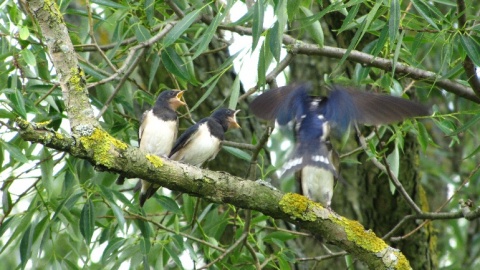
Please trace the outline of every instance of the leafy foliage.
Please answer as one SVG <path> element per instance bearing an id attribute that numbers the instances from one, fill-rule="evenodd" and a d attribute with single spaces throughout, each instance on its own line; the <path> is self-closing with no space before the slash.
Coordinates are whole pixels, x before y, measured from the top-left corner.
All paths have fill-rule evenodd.
<path id="1" fill-rule="evenodd" d="M 310 58 L 330 57 L 331 69 L 320 76 L 328 83 L 368 85 L 395 95 L 405 95 L 407 89 L 425 104 L 433 104 L 434 116 L 429 120 L 420 122 L 408 121 L 397 126 L 379 128 L 367 141 L 367 149 L 343 145 L 342 152 L 366 153 L 370 159 L 385 159 L 396 177 L 409 168 L 402 167 L 400 158 L 404 152 L 404 137 L 414 133 L 421 148 L 419 162 L 420 179 L 433 210 L 454 193 L 453 199 L 443 210 L 456 212 L 459 199 L 479 201 L 479 176 L 478 105 L 451 89 L 440 89 L 435 83 L 437 79 L 448 79 L 469 88 L 463 65 L 467 55 L 476 66 L 480 66 L 480 27 L 473 25 L 479 14 L 469 13 L 480 9 L 479 1 L 468 1 L 466 29 L 459 29 L 456 0 L 426 1 L 372 1 L 263 1 L 123 1 L 95 0 L 90 1 L 56 1 L 69 29 L 69 35 L 78 54 L 79 66 L 85 73 L 91 104 L 102 127 L 113 136 L 133 145 L 137 144 L 138 119 L 143 111 L 152 105 L 159 91 L 169 88 L 188 89 L 185 95 L 190 108 L 182 111 L 181 132 L 189 124 L 204 117 L 216 107 L 242 107 L 249 100 L 245 86 L 263 89 L 274 80 L 290 78 L 281 63 L 289 57 L 295 57 L 301 44 L 311 45 L 315 51 Z M 118 175 L 95 168 L 88 162 L 22 139 L 13 121 L 18 117 L 66 134 L 70 132 L 68 108 L 54 67 L 38 26 L 29 12 L 26 1 L 7 0 L 0 3 L 0 176 L 2 203 L 0 219 L 0 259 L 5 269 L 26 268 L 50 269 L 179 268 L 199 268 L 212 263 L 211 269 L 253 269 L 263 267 L 270 269 L 290 269 L 294 263 L 315 265 L 315 258 L 303 258 L 297 240 L 312 237 L 258 212 L 209 203 L 203 199 L 163 189 L 141 209 L 136 195 L 132 190 L 136 180 L 129 180 L 125 187 L 113 184 Z M 226 135 L 244 144 L 223 146 L 230 160 L 218 159 L 212 162 L 224 167 L 228 163 L 242 172 L 248 171 L 249 162 L 257 161 L 258 178 L 275 180 L 274 168 L 286 158 L 285 133 L 274 133 L 267 150 L 253 150 L 264 130 L 264 125 L 245 112 L 243 130 Z M 454 219 L 449 221 L 437 221 L 439 264 L 446 269 L 477 268 L 480 264 L 479 222 Z M 353 50 L 390 61 L 393 67 L 378 68 L 351 57 Z M 434 80 L 417 80 L 417 74 L 399 73 L 394 66 L 399 63 L 434 73 Z M 235 52 L 233 47 L 239 37 L 233 33 L 251 36 L 243 51 Z M 346 51 L 341 55 L 322 53 L 321 49 L 333 45 Z M 291 179 L 278 184 L 286 191 L 292 191 L 295 182 Z M 346 154 L 342 161 L 348 168 L 359 161 Z M 347 43 L 336 42 L 337 35 L 354 33 Z M 251 64 L 245 55 L 258 54 L 258 62 Z M 300 42 L 296 45 L 285 42 L 286 34 Z M 329 19 L 331 14 L 341 17 L 339 24 Z M 340 67 L 354 65 L 351 74 Z M 241 74 L 233 68 L 242 65 Z M 233 15 L 239 16 L 239 20 L 230 20 Z"/>

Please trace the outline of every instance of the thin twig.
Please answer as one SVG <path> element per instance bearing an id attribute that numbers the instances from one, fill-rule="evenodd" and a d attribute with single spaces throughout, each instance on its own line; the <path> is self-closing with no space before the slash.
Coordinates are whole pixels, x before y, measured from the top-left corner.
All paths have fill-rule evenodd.
<path id="1" fill-rule="evenodd" d="M 136 57 L 131 65 L 125 72 L 122 77 L 120 81 L 116 86 L 114 90 L 107 100 L 97 116 L 97 120 L 101 118 L 101 116 L 105 113 L 108 108 L 108 107 L 123 85 L 128 78 L 129 76 L 134 70 L 142 58 L 142 55 L 144 51 L 144 49 L 140 49 L 138 56 Z"/>
<path id="2" fill-rule="evenodd" d="M 376 157 L 372 157 L 371 160 L 374 165 L 389 176 L 389 178 L 402 196 L 410 206 L 417 214 L 421 214 L 423 212 L 420 208 L 413 200 L 406 191 L 403 186 L 397 178 L 391 171 L 388 166 L 388 164 L 386 161 L 385 157 L 382 158 L 387 165 L 383 165 Z M 360 143 L 362 147 L 366 153 L 368 151 L 368 147 L 367 147 L 365 138 L 360 132 L 356 126 L 358 134 Z"/>
<path id="3" fill-rule="evenodd" d="M 179 235 L 186 238 L 191 240 L 202 244 L 219 251 L 221 252 L 225 252 L 226 250 L 203 240 L 190 235 L 179 231 L 173 230 L 153 220 L 149 219 L 145 217 L 131 212 L 125 209 L 123 210 L 126 212 L 131 216 L 123 216 L 127 219 L 140 219 L 151 223 L 161 229 L 174 234 Z"/>
<path id="4" fill-rule="evenodd" d="M 36 101 L 34 103 L 35 107 L 36 106 L 47 97 L 57 88 L 61 85 L 58 83 L 54 83 L 50 89 L 41 97 Z"/>
<path id="5" fill-rule="evenodd" d="M 271 83 L 272 83 L 281 72 L 288 67 L 288 66 L 293 59 L 294 55 L 293 53 L 288 53 L 286 57 L 280 61 L 280 62 L 266 77 L 266 83 L 270 84 Z M 259 86 L 255 86 L 247 91 L 247 92 L 239 97 L 239 101 L 241 101 L 257 91 Z"/>
<path id="6" fill-rule="evenodd" d="M 222 141 L 222 145 L 229 146 L 241 149 L 245 149 L 248 150 L 253 151 L 257 149 L 257 146 L 250 144 L 246 143 L 242 143 L 230 141 Z"/>
<path id="7" fill-rule="evenodd" d="M 103 84 L 116 79 L 119 76 L 128 70 L 130 66 L 131 62 L 137 60 L 135 57 L 138 50 L 142 50 L 145 48 L 150 46 L 162 38 L 173 29 L 174 25 L 178 22 L 171 22 L 166 24 L 163 30 L 149 39 L 137 45 L 130 48 L 127 56 L 123 64 L 115 73 L 108 77 L 97 82 L 87 85 L 88 88 L 91 88 L 101 84 Z"/>
<path id="8" fill-rule="evenodd" d="M 453 219 L 463 217 L 467 218 L 469 220 L 480 217 L 480 208 L 474 211 L 467 214 L 461 211 L 454 213 L 437 213 L 446 206 L 461 189 L 469 182 L 471 178 L 480 168 L 480 163 L 469 175 L 449 198 L 433 213 L 423 213 L 417 216 L 429 218 L 423 222 L 418 226 L 414 229 L 408 233 L 402 236 L 398 237 L 394 237 L 390 240 L 395 241 L 399 241 L 406 238 L 410 236 L 427 224 L 433 219 L 441 219 L 443 216 L 443 219 Z"/>
<path id="9" fill-rule="evenodd" d="M 116 67 L 112 64 L 110 60 L 103 51 L 104 50 L 101 50 L 97 43 L 93 27 L 93 18 L 90 5 L 90 1 L 88 0 L 86 0 L 86 6 L 88 15 L 89 29 L 89 34 L 92 40 L 95 47 L 102 57 L 107 63 L 113 71 L 116 71 Z"/>
<path id="10" fill-rule="evenodd" d="M 223 259 L 229 254 L 232 252 L 241 244 L 246 240 L 249 233 L 248 232 L 244 232 L 231 246 L 215 259 L 209 263 L 202 267 L 198 268 L 199 270 L 202 269 L 207 269 L 209 268 L 219 261 Z"/>
<path id="11" fill-rule="evenodd" d="M 318 262 L 323 261 L 329 259 L 335 258 L 347 255 L 348 253 L 344 251 L 341 252 L 333 253 L 332 254 L 324 255 L 313 257 L 311 257 L 297 258 L 296 261 L 316 261 Z"/>

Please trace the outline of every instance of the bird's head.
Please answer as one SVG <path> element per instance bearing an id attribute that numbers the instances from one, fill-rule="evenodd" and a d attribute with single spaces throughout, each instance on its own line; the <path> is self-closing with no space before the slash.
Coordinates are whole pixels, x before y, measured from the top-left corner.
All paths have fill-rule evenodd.
<path id="1" fill-rule="evenodd" d="M 183 96 L 184 90 L 166 90 L 161 93 L 158 97 L 156 103 L 156 105 L 165 105 L 174 110 L 178 109 L 178 107 L 186 105 L 186 103 L 181 100 L 182 96 Z"/>
<path id="2" fill-rule="evenodd" d="M 236 118 L 236 114 L 241 110 L 235 110 L 224 108 L 223 108 L 216 110 L 212 115 L 212 117 L 218 120 L 222 125 L 223 126 L 227 128 L 240 128 L 240 126 L 237 121 Z"/>

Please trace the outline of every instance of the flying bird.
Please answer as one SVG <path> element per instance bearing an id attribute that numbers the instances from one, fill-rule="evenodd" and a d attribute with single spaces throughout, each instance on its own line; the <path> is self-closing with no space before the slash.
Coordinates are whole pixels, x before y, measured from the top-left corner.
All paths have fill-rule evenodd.
<path id="1" fill-rule="evenodd" d="M 224 139 L 224 133 L 230 128 L 238 128 L 240 127 L 236 120 L 236 115 L 239 111 L 221 108 L 217 110 L 209 117 L 203 118 L 194 125 L 188 128 L 176 141 L 168 156 L 171 159 L 195 166 L 200 166 L 206 161 L 214 159 L 220 149 L 221 143 Z M 152 185 L 146 192 L 141 194 L 140 203 L 143 207 L 143 203 L 154 194 L 159 187 Z"/>
<path id="2" fill-rule="evenodd" d="M 404 99 L 387 95 L 364 92 L 339 86 L 332 86 L 329 97 L 313 97 L 308 94 L 312 87 L 308 84 L 293 84 L 264 92 L 250 103 L 250 109 L 257 117 L 267 120 L 276 120 L 279 125 L 285 125 L 294 120 L 296 142 L 293 154 L 283 166 L 280 171 L 281 176 L 296 172 L 301 178 L 301 189 L 304 195 L 327 206 L 331 203 L 335 181 L 339 177 L 337 155 L 330 143 L 330 136 L 331 128 L 343 133 L 351 124 L 368 124 L 373 125 L 393 123 L 410 117 L 423 116 L 429 115 L 429 109 L 423 105 Z"/>
<path id="3" fill-rule="evenodd" d="M 184 91 L 176 90 L 167 90 L 160 93 L 152 109 L 145 111 L 142 116 L 141 123 L 138 133 L 139 143 L 139 148 L 145 152 L 159 156 L 166 156 L 170 152 L 177 137 L 178 125 L 178 119 L 176 111 L 179 107 L 186 104 L 180 99 L 183 95 Z M 142 206 L 145 201 L 145 194 L 147 194 L 151 188 L 152 184 L 141 179 L 139 182 L 141 186 L 140 199 L 140 203 Z M 116 183 L 120 185 L 124 183 L 125 177 L 120 175 L 116 182 Z"/>

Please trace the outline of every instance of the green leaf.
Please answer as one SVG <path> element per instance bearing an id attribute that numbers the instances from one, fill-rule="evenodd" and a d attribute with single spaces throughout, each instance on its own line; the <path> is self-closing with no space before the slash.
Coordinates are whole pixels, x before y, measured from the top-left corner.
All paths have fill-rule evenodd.
<path id="1" fill-rule="evenodd" d="M 392 79 L 393 79 L 395 72 L 396 64 L 398 63 L 398 59 L 400 55 L 403 42 L 403 38 L 405 33 L 405 31 L 402 31 L 398 39 L 398 41 L 395 49 L 394 56 L 392 62 L 392 70 L 391 75 Z"/>
<path id="2" fill-rule="evenodd" d="M 302 0 L 288 0 L 287 3 L 287 10 L 288 20 L 290 21 L 294 20 L 295 16 L 298 12 L 299 8 L 301 5 Z"/>
<path id="3" fill-rule="evenodd" d="M 47 148 L 44 147 L 41 152 L 41 159 L 42 161 L 40 165 L 42 182 L 47 191 L 47 194 L 51 195 L 54 191 L 53 178 L 53 168 L 54 164 L 50 153 Z"/>
<path id="4" fill-rule="evenodd" d="M 84 238 L 88 246 L 91 243 L 91 239 L 93 235 L 95 222 L 94 206 L 93 203 L 89 197 L 85 203 L 83 208 L 81 212 L 80 221 L 80 231 Z"/>
<path id="5" fill-rule="evenodd" d="M 464 49 L 469 57 L 477 67 L 480 67 L 480 37 L 463 35 L 460 35 L 460 38 L 461 44 Z"/>
<path id="6" fill-rule="evenodd" d="M 153 26 L 155 22 L 155 0 L 145 0 L 144 7 L 147 20 L 149 26 Z"/>
<path id="7" fill-rule="evenodd" d="M 399 29 L 400 21 L 400 5 L 399 0 L 391 0 L 390 4 L 389 19 L 389 33 L 390 43 L 392 47 L 396 37 Z"/>
<path id="8" fill-rule="evenodd" d="M 151 63 L 149 74 L 148 89 L 151 89 L 153 81 L 156 77 L 156 73 L 160 64 L 161 60 L 160 56 L 157 54 L 155 54 L 151 57 L 154 59 L 150 60 L 150 64 Z"/>
<path id="9" fill-rule="evenodd" d="M 197 80 L 193 77 L 192 77 L 190 72 L 188 72 L 186 65 L 180 56 L 176 52 L 172 47 L 168 47 L 161 52 L 161 57 L 163 64 L 167 70 L 176 76 L 194 85 L 198 85 Z"/>
<path id="10" fill-rule="evenodd" d="M 183 62 L 183 61 L 178 55 L 174 49 L 170 47 L 162 51 L 161 56 L 163 64 L 167 70 L 174 74 L 176 76 L 181 78 L 185 80 L 189 80 L 186 76 L 187 71 Z"/>
<path id="11" fill-rule="evenodd" d="M 57 216 L 61 213 L 64 207 L 68 210 L 70 210 L 76 203 L 85 193 L 84 191 L 79 191 L 79 192 L 72 194 L 66 198 L 56 207 L 55 212 L 51 219 L 52 222 L 56 220 Z"/>
<path id="12" fill-rule="evenodd" d="M 26 63 L 31 66 L 34 67 L 36 66 L 36 61 L 35 56 L 32 52 L 31 50 L 24 48 L 20 53 L 20 54 L 22 58 L 25 62 Z"/>
<path id="13" fill-rule="evenodd" d="M 10 192 L 6 189 L 4 189 L 2 193 L 2 211 L 3 209 L 4 216 L 8 215 L 8 214 L 11 210 L 12 204 L 11 195 L 10 197 Z"/>
<path id="14" fill-rule="evenodd" d="M 168 47 L 174 43 L 193 23 L 197 20 L 198 16 L 202 11 L 204 7 L 197 9 L 196 9 L 189 13 L 185 15 L 185 17 L 175 25 L 171 31 L 166 35 L 164 39 L 163 44 L 164 47 Z"/>
<path id="15" fill-rule="evenodd" d="M 464 160 L 467 160 L 477 154 L 480 150 L 480 144 L 479 146 L 464 158 Z"/>
<path id="16" fill-rule="evenodd" d="M 170 247 L 170 245 L 167 245 L 164 247 L 167 252 L 170 256 L 170 258 L 174 261 L 176 266 L 180 269 L 184 269 L 184 268 L 181 261 L 179 256 L 180 254 L 175 250 Z"/>
<path id="17" fill-rule="evenodd" d="M 323 47 L 324 45 L 324 35 L 323 30 L 319 21 L 317 20 L 316 20 L 312 22 L 307 22 L 306 28 L 310 35 L 313 39 L 319 46 L 319 47 Z M 308 8 L 301 6 L 300 8 L 306 17 L 308 17 L 313 16 L 313 13 Z"/>
<path id="18" fill-rule="evenodd" d="M 473 117 L 473 118 L 468 121 L 462 126 L 458 128 L 454 131 L 447 135 L 447 136 L 451 136 L 458 135 L 458 134 L 466 131 L 480 120 L 480 114 L 478 114 Z"/>
<path id="19" fill-rule="evenodd" d="M 429 141 L 430 137 L 425 127 L 422 123 L 418 122 L 417 123 L 417 127 L 419 132 L 417 138 L 419 143 L 421 147 L 423 152 L 425 152 L 428 146 Z"/>
<path id="20" fill-rule="evenodd" d="M 151 236 L 150 227 L 147 221 L 136 219 L 134 221 L 137 226 L 140 230 L 142 234 L 142 239 L 141 237 L 140 245 L 142 254 L 147 254 L 149 253 L 151 244 L 150 243 L 150 234 Z"/>
<path id="21" fill-rule="evenodd" d="M 398 178 L 399 172 L 400 162 L 399 151 L 396 143 L 395 146 L 395 147 L 392 153 L 389 154 L 386 159 L 387 159 L 387 162 L 389 165 L 390 170 L 395 177 Z M 390 188 L 390 190 L 392 193 L 393 194 L 395 190 L 395 185 L 394 187 L 391 183 Z"/>
<path id="22" fill-rule="evenodd" d="M 265 11 L 264 5 L 264 1 L 262 0 L 258 0 L 253 7 L 253 16 L 252 37 L 253 40 L 252 45 L 252 52 L 256 47 L 258 43 L 263 32 L 264 13 Z"/>
<path id="23" fill-rule="evenodd" d="M 279 29 L 279 24 L 277 21 L 272 28 L 267 32 L 269 48 L 272 55 L 278 63 L 280 60 L 280 56 L 282 44 L 282 40 L 279 40 L 278 36 L 282 37 L 283 33 L 284 32 Z"/>
<path id="24" fill-rule="evenodd" d="M 0 140 L 0 144 L 3 148 L 7 150 L 7 151 L 11 157 L 13 159 L 21 163 L 28 163 L 29 161 L 27 158 L 17 146 L 18 145 L 11 144 L 6 142 L 1 139 Z"/>
<path id="25" fill-rule="evenodd" d="M 228 108 L 232 109 L 232 110 L 236 108 L 238 102 L 240 91 L 240 76 L 237 75 L 232 85 L 231 90 Z"/>
<path id="26" fill-rule="evenodd" d="M 34 224 L 30 224 L 24 234 L 21 240 L 19 249 L 20 251 L 20 256 L 22 268 L 24 268 L 31 257 L 31 255 L 32 251 L 31 251 L 33 239 L 34 229 L 35 225 Z"/>
<path id="27" fill-rule="evenodd" d="M 411 0 L 411 2 L 420 15 L 431 25 L 432 25 L 435 29 L 440 30 L 440 29 L 435 22 L 434 19 L 438 19 L 435 12 L 434 7 L 423 0 Z"/>
<path id="28" fill-rule="evenodd" d="M 250 155 L 244 151 L 240 149 L 234 147 L 228 146 L 222 146 L 222 148 L 226 150 L 229 153 L 243 160 L 250 162 L 251 160 L 251 155 Z"/>
<path id="29" fill-rule="evenodd" d="M 198 41 L 192 46 L 192 48 L 196 47 L 198 44 L 198 47 L 192 57 L 192 59 L 198 58 L 197 57 L 206 50 L 210 42 L 214 36 L 218 27 L 228 13 L 232 6 L 234 2 L 235 1 L 228 1 L 225 9 L 218 13 L 209 25 Z"/>
<path id="30" fill-rule="evenodd" d="M 29 38 L 30 34 L 28 27 L 24 26 L 22 26 L 19 31 L 19 35 L 20 39 L 25 40 L 27 40 Z"/>
<path id="31" fill-rule="evenodd" d="M 118 2 L 117 1 L 103 0 L 92 0 L 92 3 L 95 3 L 101 6 L 110 7 L 116 9 L 125 9 L 129 7 L 122 5 Z"/>
<path id="32" fill-rule="evenodd" d="M 263 240 L 266 242 L 272 242 L 273 239 L 277 239 L 282 241 L 282 243 L 295 238 L 297 237 L 293 234 L 285 232 L 275 231 L 277 232 L 272 232 L 265 236 Z"/>
<path id="33" fill-rule="evenodd" d="M 155 196 L 156 200 L 161 204 L 164 209 L 175 214 L 181 214 L 182 212 L 176 201 L 169 197 L 165 196 L 161 195 L 163 196 Z"/>
<path id="34" fill-rule="evenodd" d="M 113 256 L 111 255 L 117 254 L 120 249 L 124 244 L 126 241 L 125 239 L 117 237 L 116 237 L 112 239 L 109 239 L 107 246 L 106 246 L 101 259 L 102 263 L 105 264 L 109 261 L 107 260 Z"/>
<path id="35" fill-rule="evenodd" d="M 133 28 L 134 28 L 135 37 L 137 38 L 138 42 L 142 42 L 146 41 L 152 37 L 150 31 L 144 26 L 140 24 L 135 24 Z"/>
<path id="36" fill-rule="evenodd" d="M 354 5 L 353 8 L 351 8 L 343 22 L 342 25 L 338 31 L 338 33 L 340 33 L 351 28 L 352 26 L 357 24 L 359 23 L 355 22 L 355 18 L 357 14 L 360 7 L 360 4 L 356 4 L 358 5 Z"/>

